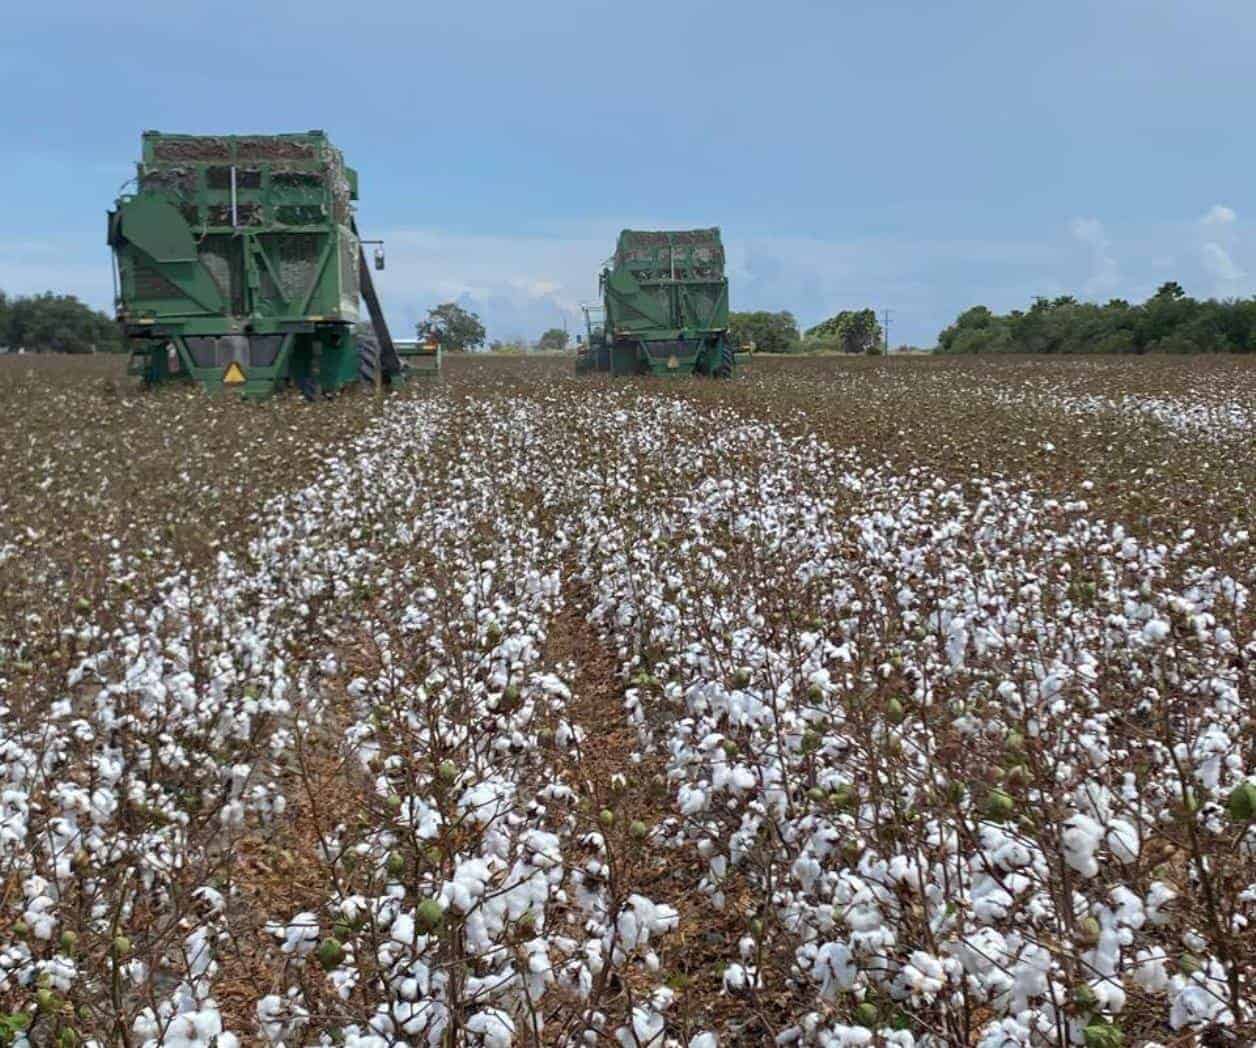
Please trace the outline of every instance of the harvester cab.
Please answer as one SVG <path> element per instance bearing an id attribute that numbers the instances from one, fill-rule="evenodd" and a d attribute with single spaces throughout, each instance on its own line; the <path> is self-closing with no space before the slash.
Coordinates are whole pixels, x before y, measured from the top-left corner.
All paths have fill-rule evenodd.
<path id="1" fill-rule="evenodd" d="M 144 133 L 134 192 L 120 197 L 109 215 L 108 240 L 114 254 L 117 317 L 131 354 L 131 370 L 152 385 L 174 378 L 193 379 L 210 391 L 232 390 L 246 397 L 262 397 L 291 384 L 311 398 L 361 382 L 384 386 L 408 373 L 388 330 L 355 221 L 358 177 L 321 130 L 296 134 L 203 136 Z M 383 244 L 373 240 L 375 270 L 383 269 Z M 361 325 L 361 303 L 365 303 L 370 325 Z"/>

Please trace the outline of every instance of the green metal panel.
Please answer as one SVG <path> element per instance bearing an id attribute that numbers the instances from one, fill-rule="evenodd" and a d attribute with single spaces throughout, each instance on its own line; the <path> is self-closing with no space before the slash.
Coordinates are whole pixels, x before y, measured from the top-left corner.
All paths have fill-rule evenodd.
<path id="1" fill-rule="evenodd" d="M 120 231 L 123 237 L 158 262 L 197 262 L 198 258 L 196 243 L 186 222 L 175 206 L 163 197 L 146 194 L 133 199 L 121 213 Z"/>

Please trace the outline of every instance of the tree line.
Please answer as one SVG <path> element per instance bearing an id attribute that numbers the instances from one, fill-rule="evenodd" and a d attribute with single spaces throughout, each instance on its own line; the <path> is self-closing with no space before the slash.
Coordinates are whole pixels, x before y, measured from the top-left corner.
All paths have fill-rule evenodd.
<path id="1" fill-rule="evenodd" d="M 59 295 L 49 291 L 39 295 L 11 297 L 0 289 L 0 348 L 33 352 L 79 353 L 119 351 L 122 343 L 115 321 L 103 313 L 88 306 L 72 295 Z"/>
<path id="2" fill-rule="evenodd" d="M 993 353 L 1070 354 L 1085 353 L 1242 353 L 1256 351 L 1256 299 L 1198 300 L 1188 296 L 1177 282 L 1167 282 L 1141 305 L 1115 298 L 1104 304 L 1080 302 L 1068 295 L 1052 299 L 1038 297 L 1027 311 L 1016 310 L 1000 315 L 981 305 L 968 309 L 939 335 L 939 352 L 956 354 Z"/>
<path id="3" fill-rule="evenodd" d="M 730 335 L 734 342 L 742 346 L 753 346 L 757 352 L 778 353 L 813 352 L 835 352 L 851 354 L 878 354 L 883 350 L 883 330 L 873 310 L 865 308 L 860 310 L 844 310 L 802 332 L 790 311 L 772 312 L 767 311 L 735 312 L 730 314 Z"/>

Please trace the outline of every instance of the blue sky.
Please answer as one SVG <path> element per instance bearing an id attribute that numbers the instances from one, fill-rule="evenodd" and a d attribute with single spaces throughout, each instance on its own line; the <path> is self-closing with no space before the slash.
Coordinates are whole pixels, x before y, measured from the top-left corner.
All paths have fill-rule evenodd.
<path id="1" fill-rule="evenodd" d="M 1256 86 L 1256 6 L 1249 0 L 1058 0 L 1054 3 L 644 0 L 545 2 L 237 2 L 191 5 L 133 0 L 121 5 L 53 0 L 7 10 L 0 46 L 0 200 L 0 287 L 14 293 L 66 289 L 105 309 L 112 298 L 103 214 L 134 165 L 143 128 L 197 132 L 326 129 L 361 175 L 363 234 L 387 238 L 390 262 L 380 288 L 394 325 L 408 329 L 432 304 L 454 298 L 481 312 L 493 337 L 534 336 L 565 319 L 572 328 L 619 229 L 720 225 L 728 245 L 734 309 L 790 309 L 806 324 L 860 305 L 893 309 L 892 340 L 926 344 L 962 309 L 979 302 L 1001 309 L 1026 304 L 1034 294 L 1142 297 L 1169 278 L 1200 295 L 1252 295 L 1253 91 Z"/>

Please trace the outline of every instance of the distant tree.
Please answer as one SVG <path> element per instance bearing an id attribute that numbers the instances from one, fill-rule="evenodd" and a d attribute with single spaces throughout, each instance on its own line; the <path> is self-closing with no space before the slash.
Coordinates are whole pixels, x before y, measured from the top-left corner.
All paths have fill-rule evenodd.
<path id="1" fill-rule="evenodd" d="M 417 333 L 420 341 L 434 335 L 445 352 L 460 352 L 482 346 L 486 338 L 486 330 L 477 315 L 464 309 L 454 302 L 448 302 L 429 309 L 427 319 L 417 324 Z"/>
<path id="2" fill-rule="evenodd" d="M 782 353 L 793 352 L 798 348 L 799 338 L 798 325 L 792 313 L 785 311 L 777 312 L 756 311 L 752 312 L 735 312 L 730 314 L 729 323 L 730 338 L 737 345 L 753 344 L 757 352 Z"/>
<path id="3" fill-rule="evenodd" d="M 569 340 L 569 333 L 563 328 L 551 328 L 543 333 L 537 343 L 537 349 L 544 351 L 561 351 L 567 347 Z"/>
<path id="4" fill-rule="evenodd" d="M 117 327 L 113 320 L 83 303 L 76 297 L 48 292 L 38 295 L 9 299 L 0 292 L 0 343 L 37 352 L 85 353 L 117 350 L 120 343 Z"/>
<path id="5" fill-rule="evenodd" d="M 955 344 L 969 332 L 985 330 L 994 322 L 994 315 L 987 307 L 979 305 L 972 307 L 961 314 L 954 323 L 943 330 L 939 336 L 939 349 L 943 352 L 965 352 Z"/>
<path id="6" fill-rule="evenodd" d="M 867 353 L 883 344 L 882 330 L 874 311 L 868 308 L 854 311 L 843 311 L 807 330 L 806 337 L 810 341 L 835 348 L 842 352 L 854 354 Z"/>

